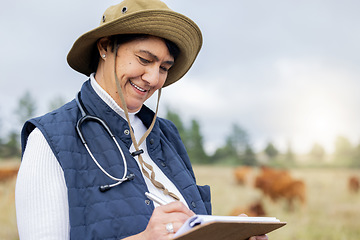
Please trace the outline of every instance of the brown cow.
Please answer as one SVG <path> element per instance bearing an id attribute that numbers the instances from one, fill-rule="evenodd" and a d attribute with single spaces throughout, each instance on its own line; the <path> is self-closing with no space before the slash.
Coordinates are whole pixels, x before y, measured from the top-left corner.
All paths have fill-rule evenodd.
<path id="1" fill-rule="evenodd" d="M 12 179 L 16 177 L 19 169 L 18 165 L 17 167 L 4 167 L 0 168 L 0 182 L 5 182 Z"/>
<path id="2" fill-rule="evenodd" d="M 355 176 L 351 176 L 348 181 L 348 185 L 350 192 L 358 193 L 357 192 L 359 191 L 360 187 L 360 182 L 359 178 Z"/>
<path id="3" fill-rule="evenodd" d="M 237 183 L 241 185 L 247 184 L 245 183 L 247 182 L 250 172 L 251 174 L 252 169 L 251 167 L 247 166 L 239 166 L 241 167 L 236 167 L 234 170 L 234 175 Z"/>
<path id="4" fill-rule="evenodd" d="M 265 216 L 266 214 L 263 205 L 261 201 L 257 201 L 244 208 L 240 207 L 237 207 L 232 210 L 229 215 L 232 216 L 237 216 L 241 214 L 245 214 L 250 217 L 254 217 Z"/>
<path id="5" fill-rule="evenodd" d="M 305 205 L 306 199 L 306 188 L 305 183 L 301 180 L 293 180 L 284 188 L 282 192 L 282 196 L 287 200 L 289 208 L 290 211 L 294 210 L 294 202 L 297 200 L 299 200 L 302 205 Z"/>
<path id="6" fill-rule="evenodd" d="M 285 199 L 287 202 L 290 210 L 294 210 L 294 201 L 298 199 L 303 206 L 306 200 L 306 189 L 304 181 L 293 179 L 288 171 L 284 170 L 279 170 L 263 167 L 260 174 L 256 177 L 255 182 L 255 187 L 261 189 L 265 196 L 269 196 L 271 200 L 275 202 L 281 199 Z"/>
<path id="7" fill-rule="evenodd" d="M 278 170 L 265 167 L 262 167 L 260 174 L 256 177 L 255 182 L 255 187 L 260 189 L 265 195 L 270 197 L 273 201 L 276 201 L 280 196 L 281 189 L 283 188 L 285 183 L 289 181 L 290 181 L 291 177 L 287 170 Z"/>

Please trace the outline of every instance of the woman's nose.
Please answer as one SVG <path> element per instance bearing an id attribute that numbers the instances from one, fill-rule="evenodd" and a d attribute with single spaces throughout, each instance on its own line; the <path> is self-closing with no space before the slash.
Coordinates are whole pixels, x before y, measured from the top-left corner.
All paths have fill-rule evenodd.
<path id="1" fill-rule="evenodd" d="M 142 75 L 142 79 L 147 82 L 150 86 L 156 86 L 159 82 L 160 73 L 159 72 L 159 68 L 155 67 L 150 67 L 146 69 L 144 74 Z"/>

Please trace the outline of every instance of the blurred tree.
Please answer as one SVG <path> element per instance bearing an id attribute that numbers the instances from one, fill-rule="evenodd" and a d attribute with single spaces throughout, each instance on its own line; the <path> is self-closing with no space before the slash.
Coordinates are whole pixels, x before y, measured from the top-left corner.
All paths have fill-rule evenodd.
<path id="1" fill-rule="evenodd" d="M 49 106 L 49 111 L 52 111 L 60 107 L 65 104 L 65 103 L 64 99 L 60 96 L 59 96 L 57 97 L 56 97 L 50 101 Z"/>
<path id="2" fill-rule="evenodd" d="M 175 125 L 176 126 L 181 138 L 185 145 L 186 147 L 186 140 L 187 142 L 186 135 L 186 131 L 182 121 L 180 117 L 177 113 L 173 111 L 168 108 L 167 109 L 166 117 L 165 118 L 173 122 Z"/>
<path id="3" fill-rule="evenodd" d="M 187 135 L 186 139 L 187 139 L 186 145 L 187 151 L 192 162 L 195 163 L 200 163 L 202 164 L 209 163 L 209 159 L 204 150 L 203 143 L 203 138 L 200 131 L 200 126 L 197 120 L 192 120 L 190 129 L 187 131 Z"/>
<path id="4" fill-rule="evenodd" d="M 274 143 L 269 142 L 264 150 L 265 154 L 272 160 L 279 154 L 278 150 L 277 150 L 273 144 Z"/>
<path id="5" fill-rule="evenodd" d="M 355 147 L 354 152 L 354 154 L 352 164 L 352 166 L 356 167 L 360 167 L 360 144 L 359 144 Z"/>
<path id="6" fill-rule="evenodd" d="M 13 157 L 20 157 L 21 155 L 21 151 L 20 147 L 19 138 L 18 140 L 19 135 L 18 133 L 13 131 L 9 135 L 9 139 L 7 143 L 1 145 L 1 155 L 0 157 L 6 158 Z"/>
<path id="7" fill-rule="evenodd" d="M 17 114 L 19 121 L 21 125 L 27 120 L 35 116 L 35 112 L 37 107 L 34 99 L 29 91 L 26 91 L 24 95 L 20 98 L 17 109 L 15 111 L 16 115 Z"/>
<path id="8" fill-rule="evenodd" d="M 354 149 L 351 143 L 346 137 L 342 136 L 338 136 L 335 141 L 335 147 L 334 156 L 334 160 L 338 163 L 349 165 L 353 161 L 354 153 Z"/>
<path id="9" fill-rule="evenodd" d="M 2 129 L 2 120 L 0 117 L 0 158 L 2 157 L 4 150 L 4 148 L 2 136 L 3 136 Z"/>
<path id="10" fill-rule="evenodd" d="M 228 144 L 232 146 L 238 156 L 244 155 L 246 150 L 249 145 L 249 138 L 247 132 L 238 125 L 237 124 L 233 124 L 232 126 L 231 133 L 228 138 Z"/>
<path id="11" fill-rule="evenodd" d="M 21 155 L 20 142 L 20 126 L 27 120 L 35 115 L 36 106 L 35 101 L 31 95 L 29 91 L 26 91 L 23 96 L 19 99 L 18 105 L 15 111 L 16 116 L 17 114 L 18 120 L 20 125 L 14 129 L 10 131 L 10 132 L 7 138 L 7 141 L 3 141 L 1 145 L 1 153 L 2 157 L 18 157 Z"/>
<path id="12" fill-rule="evenodd" d="M 211 158 L 210 158 L 212 163 L 221 163 L 219 164 L 229 163 L 234 165 L 237 164 L 237 155 L 236 150 L 233 145 L 230 138 L 228 136 L 224 145 L 224 146 L 217 148 L 217 149 Z"/>
<path id="13" fill-rule="evenodd" d="M 255 166 L 257 164 L 257 160 L 256 155 L 250 145 L 247 145 L 245 149 L 244 155 L 240 156 L 241 163 L 244 165 L 251 166 Z"/>
<path id="14" fill-rule="evenodd" d="M 212 162 L 217 163 L 223 163 L 235 165 L 256 165 L 257 161 L 256 156 L 250 145 L 249 137 L 246 131 L 236 124 L 233 124 L 231 131 L 229 135 L 226 139 L 225 145 L 222 147 L 217 149 L 214 154 L 211 158 Z"/>
<path id="15" fill-rule="evenodd" d="M 174 123 L 178 130 L 181 138 L 184 144 L 189 156 L 192 163 L 199 163 L 203 164 L 209 162 L 209 158 L 205 152 L 203 144 L 203 139 L 200 128 L 200 124 L 195 120 L 191 120 L 191 124 L 189 129 L 186 129 L 179 115 L 173 111 L 168 108 L 167 110 L 166 119 L 170 120 Z"/>
<path id="16" fill-rule="evenodd" d="M 0 147 L 2 144 L 2 137 L 3 135 L 2 130 L 3 132 L 2 128 L 3 124 L 2 126 L 2 120 L 0 115 Z"/>
<path id="17" fill-rule="evenodd" d="M 287 149 L 285 155 L 285 160 L 286 162 L 291 164 L 295 162 L 296 160 L 296 154 L 293 152 L 292 147 L 290 142 L 288 142 Z"/>
<path id="18" fill-rule="evenodd" d="M 312 160 L 319 161 L 323 161 L 325 157 L 326 153 L 324 148 L 319 144 L 318 143 L 314 143 L 314 144 L 309 153 L 310 156 Z"/>

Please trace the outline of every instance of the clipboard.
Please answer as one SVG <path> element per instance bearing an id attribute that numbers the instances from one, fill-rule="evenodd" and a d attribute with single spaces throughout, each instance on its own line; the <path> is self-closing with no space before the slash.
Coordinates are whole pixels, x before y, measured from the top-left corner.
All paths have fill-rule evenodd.
<path id="1" fill-rule="evenodd" d="M 189 229 L 189 230 L 174 238 L 174 240 L 246 240 L 252 236 L 263 235 L 282 227 L 286 225 L 286 222 L 274 221 L 224 221 L 220 220 L 216 220 L 202 223 Z"/>

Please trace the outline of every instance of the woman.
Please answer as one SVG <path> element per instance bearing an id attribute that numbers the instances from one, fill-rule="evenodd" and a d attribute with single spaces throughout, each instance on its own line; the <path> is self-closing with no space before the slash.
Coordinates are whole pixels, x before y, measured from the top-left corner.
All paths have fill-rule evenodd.
<path id="1" fill-rule="evenodd" d="M 180 79 L 191 67 L 202 45 L 202 38 L 200 30 L 194 22 L 186 17 L 169 9 L 165 4 L 157 0 L 126 0 L 107 9 L 102 18 L 100 26 L 81 36 L 74 44 L 68 55 L 68 63 L 74 69 L 90 77 L 89 81 L 85 82 L 76 99 L 55 111 L 25 123 L 22 133 L 23 156 L 16 187 L 16 204 L 19 235 L 22 239 L 171 239 L 186 219 L 195 214 L 211 214 L 210 191 L 208 186 L 197 186 L 191 164 L 174 124 L 167 120 L 158 118 L 155 113 L 145 106 L 144 102 L 159 89 L 158 102 L 161 89 Z M 165 205 L 161 206 L 149 199 L 145 192 L 149 192 L 165 200 Z M 266 235 L 257 239 L 267 239 Z"/>

